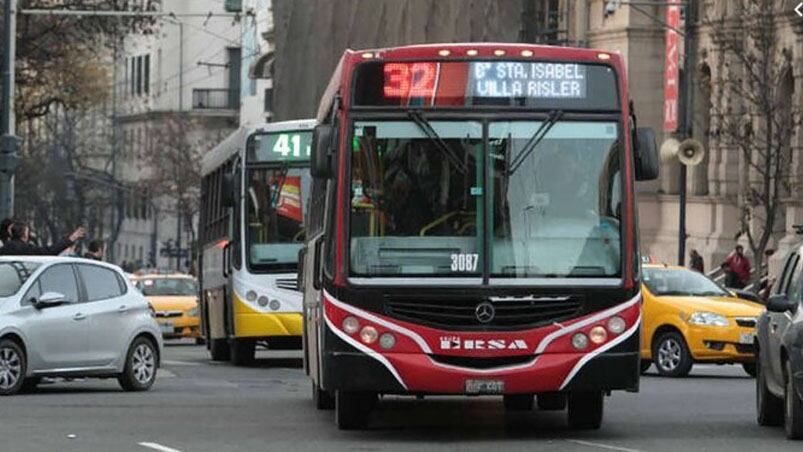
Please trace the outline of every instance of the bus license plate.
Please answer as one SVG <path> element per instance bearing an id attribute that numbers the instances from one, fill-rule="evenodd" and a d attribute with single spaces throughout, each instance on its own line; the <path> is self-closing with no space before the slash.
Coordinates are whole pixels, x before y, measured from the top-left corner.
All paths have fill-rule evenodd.
<path id="1" fill-rule="evenodd" d="M 172 334 L 174 331 L 174 326 L 173 322 L 165 322 L 160 324 L 160 328 L 162 333 L 168 333 Z"/>
<path id="2" fill-rule="evenodd" d="M 741 333 L 740 336 L 739 343 L 741 344 L 745 344 L 752 345 L 754 342 L 754 337 L 752 333 Z"/>
<path id="3" fill-rule="evenodd" d="M 504 394 L 504 381 L 500 380 L 482 380 L 470 379 L 465 381 L 465 389 L 467 394 Z"/>

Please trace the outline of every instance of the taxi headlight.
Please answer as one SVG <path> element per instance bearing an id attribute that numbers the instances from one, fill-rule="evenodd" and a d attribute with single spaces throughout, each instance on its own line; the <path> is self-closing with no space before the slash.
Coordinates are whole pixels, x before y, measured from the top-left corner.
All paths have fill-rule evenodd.
<path id="1" fill-rule="evenodd" d="M 728 319 L 722 315 L 710 312 L 695 312 L 688 317 L 688 323 L 696 325 L 713 326 L 725 327 L 729 325 Z"/>
<path id="2" fill-rule="evenodd" d="M 190 317 L 197 317 L 199 314 L 199 309 L 197 305 L 186 312 L 186 315 Z"/>

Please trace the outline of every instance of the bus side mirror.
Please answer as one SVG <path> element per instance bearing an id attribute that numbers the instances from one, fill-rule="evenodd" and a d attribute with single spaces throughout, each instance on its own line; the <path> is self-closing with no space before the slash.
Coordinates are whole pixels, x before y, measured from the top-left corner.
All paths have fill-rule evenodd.
<path id="1" fill-rule="evenodd" d="M 778 313 L 782 313 L 789 312 L 794 313 L 797 309 L 797 303 L 793 301 L 789 300 L 786 294 L 777 294 L 770 296 L 768 301 L 766 307 L 768 311 Z"/>
<path id="2" fill-rule="evenodd" d="M 234 174 L 230 173 L 224 173 L 222 180 L 222 185 L 221 190 L 222 202 L 225 207 L 234 207 L 235 203 L 234 184 Z"/>
<path id="3" fill-rule="evenodd" d="M 637 128 L 636 131 L 634 144 L 635 148 L 635 177 L 637 181 L 645 181 L 654 180 L 659 177 L 660 167 L 654 131 L 650 128 Z"/>
<path id="4" fill-rule="evenodd" d="M 311 156 L 311 165 L 310 170 L 312 177 L 322 179 L 328 179 L 333 177 L 334 172 L 332 168 L 332 160 L 331 156 L 332 144 L 334 133 L 334 129 L 332 125 L 326 124 L 318 124 L 314 130 L 313 137 L 314 149 Z"/>

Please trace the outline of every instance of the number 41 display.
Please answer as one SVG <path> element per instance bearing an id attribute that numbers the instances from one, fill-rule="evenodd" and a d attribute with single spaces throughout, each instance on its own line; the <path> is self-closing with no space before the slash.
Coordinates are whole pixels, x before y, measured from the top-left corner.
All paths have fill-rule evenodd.
<path id="1" fill-rule="evenodd" d="M 273 148 L 273 152 L 281 155 L 284 157 L 292 156 L 293 157 L 301 157 L 301 136 L 297 134 L 292 135 L 284 134 L 280 134 Z M 306 156 L 310 156 L 310 146 L 306 146 Z"/>

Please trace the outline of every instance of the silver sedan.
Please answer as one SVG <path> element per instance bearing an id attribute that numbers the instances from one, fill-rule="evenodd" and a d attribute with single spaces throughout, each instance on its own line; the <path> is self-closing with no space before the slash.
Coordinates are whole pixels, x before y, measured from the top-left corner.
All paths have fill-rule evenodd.
<path id="1" fill-rule="evenodd" d="M 34 388 L 45 377 L 80 377 L 117 378 L 126 391 L 149 390 L 155 381 L 162 349 L 161 334 L 145 299 L 118 267 L 100 262 L 76 258 L 15 256 L 0 258 L 0 395 L 9 395 Z"/>

